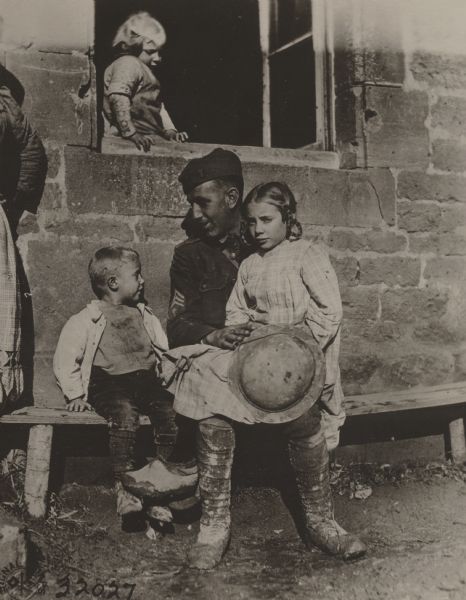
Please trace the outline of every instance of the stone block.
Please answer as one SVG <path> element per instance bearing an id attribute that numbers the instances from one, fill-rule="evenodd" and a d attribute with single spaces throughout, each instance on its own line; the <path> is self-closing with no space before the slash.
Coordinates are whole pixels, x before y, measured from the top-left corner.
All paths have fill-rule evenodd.
<path id="1" fill-rule="evenodd" d="M 401 12 L 383 2 L 367 2 L 363 1 L 359 5 L 361 17 L 361 31 L 356 24 L 354 30 L 355 36 L 363 34 L 359 44 L 364 54 L 364 82 L 374 82 L 403 83 L 405 75 L 402 32 L 403 32 Z"/>
<path id="2" fill-rule="evenodd" d="M 441 210 L 440 206 L 434 203 L 426 202 L 418 202 L 414 203 L 409 201 L 397 201 L 398 217 L 398 227 L 409 232 L 422 232 L 437 231 L 441 220 Z"/>
<path id="3" fill-rule="evenodd" d="M 385 320 L 397 320 L 404 324 L 415 324 L 415 320 L 436 319 L 440 318 L 445 314 L 448 297 L 446 291 L 427 288 L 421 289 L 387 289 L 381 296 L 382 309 L 381 318 Z"/>
<path id="4" fill-rule="evenodd" d="M 77 237 L 81 239 L 91 239 L 100 240 L 103 246 L 105 243 L 114 242 L 125 244 L 134 240 L 134 235 L 132 229 L 123 220 L 113 217 L 101 217 L 95 218 L 78 218 L 63 221 L 59 219 L 55 221 L 50 219 L 45 227 L 47 231 L 65 237 Z"/>
<path id="5" fill-rule="evenodd" d="M 309 180 L 301 180 L 297 186 L 290 185 L 298 201 L 298 216 L 301 221 L 318 225 L 325 225 L 355 227 L 368 227 L 379 226 L 383 223 L 393 224 L 395 220 L 395 196 L 393 175 L 386 169 L 374 169 L 366 171 L 334 171 L 321 169 L 309 171 Z M 284 171 L 283 179 L 289 182 Z M 270 180 L 274 174 L 270 169 Z"/>
<path id="6" fill-rule="evenodd" d="M 91 100 L 89 59 L 86 55 L 49 53 L 28 51 L 14 51 L 7 54 L 7 67 L 24 85 L 26 94 L 23 107 L 33 125 L 37 129 L 44 140 L 50 139 L 70 144 L 91 145 Z"/>
<path id="7" fill-rule="evenodd" d="M 465 180 L 463 177 L 456 175 L 427 174 L 422 172 L 410 171 L 401 171 L 398 177 L 398 183 L 397 194 L 399 198 L 406 198 L 412 200 L 433 200 L 441 202 L 448 201 L 457 201 L 466 202 L 466 189 Z"/>
<path id="8" fill-rule="evenodd" d="M 366 171 L 350 171 L 307 168 L 303 166 L 291 166 L 261 163 L 248 163 L 243 163 L 246 187 L 248 189 L 264 181 L 285 180 L 296 197 L 298 208 L 298 216 L 301 222 L 319 225 L 349 226 L 358 227 L 377 226 L 384 221 L 390 224 L 394 222 L 395 215 L 394 188 L 394 178 L 388 169 L 374 169 Z"/>
<path id="9" fill-rule="evenodd" d="M 337 147 L 340 157 L 341 168 L 353 169 L 360 163 L 364 166 L 364 159 L 359 158 L 363 155 L 363 140 L 360 119 L 360 111 L 362 87 L 340 88 L 337 84 L 335 100 L 335 127 Z M 338 50 L 335 56 L 335 60 L 337 60 Z"/>
<path id="10" fill-rule="evenodd" d="M 398 204 L 398 227 L 412 231 L 452 232 L 466 226 L 466 204 L 452 203 L 444 203 L 440 206 L 436 204 L 428 202 L 410 202 L 400 201 Z"/>
<path id="11" fill-rule="evenodd" d="M 32 3 L 28 0 L 2 0 L 2 15 L 4 22 L 4 35 L 2 41 L 26 48 L 32 48 L 43 51 L 52 49 L 58 52 L 87 51 L 93 42 L 91 24 L 94 17 L 94 3 L 90 0 L 79 0 L 79 8 L 74 0 L 42 0 Z"/>
<path id="12" fill-rule="evenodd" d="M 440 257 L 427 260 L 423 275 L 425 279 L 430 287 L 435 287 L 442 290 L 446 290 L 448 297 L 447 311 L 441 321 L 442 328 L 446 330 L 452 340 L 458 341 L 462 341 L 466 340 L 466 304 L 464 300 L 466 296 L 466 257 L 462 256 L 451 256 L 449 257 Z"/>
<path id="13" fill-rule="evenodd" d="M 133 215 L 138 214 L 162 217 L 182 217 L 189 208 L 177 178 L 186 163 L 185 159 L 180 157 L 109 154 L 100 154 L 81 149 L 66 147 L 65 152 L 67 200 L 70 210 L 77 213 L 108 213 Z M 246 190 L 263 181 L 278 180 L 286 181 L 297 198 L 299 219 L 305 224 L 354 226 L 359 227 L 376 226 L 384 222 L 392 224 L 395 218 L 395 193 L 394 178 L 388 169 L 376 169 L 365 171 L 348 171 L 314 168 L 301 164 L 284 164 L 251 162 L 246 160 L 243 164 Z M 88 175 L 83 181 L 82 172 Z"/>
<path id="14" fill-rule="evenodd" d="M 405 328 L 400 324 L 398 320 L 393 321 L 383 320 L 384 321 L 365 319 L 367 320 L 346 318 L 342 321 L 342 343 L 346 343 L 352 345 L 356 340 L 360 340 L 366 343 L 387 342 L 400 340 L 406 332 Z"/>
<path id="15" fill-rule="evenodd" d="M 34 379 L 33 383 L 34 401 L 34 406 L 41 406 L 63 408 L 66 404 L 62 393 L 57 385 L 53 371 L 53 356 L 55 348 L 51 348 L 48 352 L 37 352 L 34 357 Z"/>
<path id="16" fill-rule="evenodd" d="M 29 241 L 27 249 L 27 272 L 33 300 L 35 320 L 35 343 L 36 353 L 45 354 L 54 352 L 60 331 L 66 321 L 71 315 L 80 311 L 94 296 L 89 283 L 87 272 L 88 263 L 94 252 L 103 245 L 101 240 L 65 239 L 50 241 Z M 143 244 L 131 244 L 141 255 L 143 275 L 146 282 L 146 296 L 149 303 L 161 320 L 166 320 L 169 292 L 169 271 L 174 245 L 166 242 Z"/>
<path id="17" fill-rule="evenodd" d="M 455 371 L 458 377 L 462 379 L 466 378 L 466 349 L 461 349 L 455 356 Z"/>
<path id="18" fill-rule="evenodd" d="M 328 240 L 328 244 L 332 247 L 342 251 L 349 250 L 353 252 L 366 251 L 373 251 L 381 253 L 392 253 L 405 250 L 407 246 L 407 240 L 405 236 L 392 231 L 385 231 L 373 230 L 365 232 L 361 232 L 345 230 L 332 230 L 329 235 Z"/>
<path id="19" fill-rule="evenodd" d="M 140 243 L 133 244 L 133 247 L 139 252 L 143 269 L 143 274 L 145 281 L 146 297 L 150 305 L 154 310 L 165 328 L 168 311 L 170 292 L 170 282 L 169 273 L 174 250 L 176 244 L 168 242 Z"/>
<path id="20" fill-rule="evenodd" d="M 420 254 L 427 253 L 432 253 L 444 256 L 462 256 L 466 255 L 466 238 L 464 235 L 451 233 L 442 233 L 438 234 L 411 234 L 409 237 L 409 247 L 411 252 Z"/>
<path id="21" fill-rule="evenodd" d="M 183 216 L 189 208 L 177 178 L 187 161 L 181 158 L 173 158 L 165 156 L 123 155 L 101 154 L 82 149 L 67 147 L 65 153 L 67 199 L 70 210 L 76 213 L 107 213 L 133 215 L 139 214 L 157 216 Z M 86 177 L 81 176 L 86 172 Z"/>
<path id="22" fill-rule="evenodd" d="M 356 2 L 349 3 L 341 0 L 332 3 L 334 22 L 335 56 L 335 73 L 337 85 L 352 85 L 363 82 L 379 82 L 402 83 L 404 79 L 404 60 L 402 50 L 402 28 L 400 23 L 401 13 L 390 6 L 380 2 Z"/>
<path id="23" fill-rule="evenodd" d="M 41 199 L 40 206 L 40 210 L 54 210 L 58 209 L 62 207 L 63 199 L 63 193 L 60 184 L 53 182 L 47 182 L 45 185 L 43 194 Z"/>
<path id="24" fill-rule="evenodd" d="M 27 547 L 25 526 L 19 520 L 15 518 L 0 507 L 0 573 L 4 573 L 7 581 L 9 576 L 18 575 L 22 572 L 24 577 L 25 573 L 27 554 Z"/>
<path id="25" fill-rule="evenodd" d="M 415 79 L 422 82 L 426 82 L 430 87 L 440 87 L 450 89 L 462 89 L 466 88 L 466 56 L 459 54 L 453 54 L 441 53 L 436 54 L 418 51 L 414 53 L 409 67 Z"/>
<path id="26" fill-rule="evenodd" d="M 424 279 L 429 280 L 441 281 L 446 283 L 466 281 L 466 257 L 453 256 L 451 257 L 440 257 L 427 260 L 423 275 Z"/>
<path id="27" fill-rule="evenodd" d="M 418 385 L 437 385 L 450 380 L 454 372 L 455 362 L 453 355 L 448 351 L 435 347 L 431 349 L 427 347 L 420 347 L 415 350 L 398 357 L 385 361 L 381 371 L 382 378 L 387 385 L 400 388 Z"/>
<path id="28" fill-rule="evenodd" d="M 440 128 L 455 137 L 466 134 L 466 98 L 450 96 L 440 96 L 435 104 L 431 108 L 431 126 Z"/>
<path id="29" fill-rule="evenodd" d="M 327 245 L 328 227 L 324 226 L 318 226 L 310 224 L 303 224 L 303 239 L 307 239 L 313 243 L 318 244 L 325 246 Z"/>
<path id="30" fill-rule="evenodd" d="M 429 162 L 429 148 L 428 133 L 425 123 L 428 112 L 428 98 L 426 93 L 417 91 L 407 92 L 400 88 L 369 86 L 365 88 L 364 112 L 362 116 L 364 120 L 363 129 L 366 147 L 366 167 L 399 167 L 406 168 L 413 167 L 418 168 L 427 166 Z"/>
<path id="31" fill-rule="evenodd" d="M 382 364 L 382 360 L 373 353 L 368 347 L 365 352 L 361 350 L 355 351 L 353 346 L 347 349 L 343 344 L 340 359 L 340 366 L 342 379 L 346 386 L 353 384 L 357 384 L 361 385 L 367 383 Z"/>
<path id="32" fill-rule="evenodd" d="M 418 285 L 420 278 L 420 260 L 417 258 L 398 256 L 388 256 L 384 257 L 363 257 L 359 259 L 360 271 L 360 284 L 364 284 L 368 285 L 378 283 L 384 283 L 389 286 L 397 285 L 404 286 L 414 286 Z"/>
<path id="33" fill-rule="evenodd" d="M 337 275 L 340 287 L 345 286 L 353 286 L 359 284 L 358 280 L 359 268 L 357 259 L 353 257 L 337 257 L 331 256 L 331 261 Z"/>
<path id="34" fill-rule="evenodd" d="M 378 292 L 377 288 L 364 286 L 357 287 L 352 287 L 342 288 L 341 293 L 343 308 L 343 314 L 344 320 L 356 321 L 365 320 L 376 320 L 379 304 Z"/>
<path id="35" fill-rule="evenodd" d="M 60 149 L 55 147 L 47 147 L 46 150 L 47 155 L 48 167 L 47 177 L 50 179 L 54 179 L 58 175 L 61 165 L 61 161 L 62 161 Z"/>
<path id="36" fill-rule="evenodd" d="M 421 340 L 437 342 L 441 340 L 449 342 L 453 341 L 446 317 L 449 297 L 446 289 L 428 288 L 421 289 L 387 290 L 381 295 L 382 309 L 381 319 L 395 322 L 416 338 Z"/>
<path id="37" fill-rule="evenodd" d="M 25 235 L 29 233 L 35 233 L 39 232 L 39 228 L 36 215 L 28 213 L 24 213 L 19 223 L 17 230 L 18 235 Z"/>
<path id="38" fill-rule="evenodd" d="M 466 171 L 466 145 L 454 140 L 437 139 L 432 142 L 433 152 L 432 161 L 435 168 L 445 171 L 462 172 Z"/>
<path id="39" fill-rule="evenodd" d="M 183 241 L 186 237 L 184 231 L 181 227 L 182 219 L 180 218 L 154 217 L 150 216 L 141 216 L 137 222 L 135 228 L 136 233 L 140 241 L 143 242 L 150 240 L 165 240 L 179 242 Z"/>

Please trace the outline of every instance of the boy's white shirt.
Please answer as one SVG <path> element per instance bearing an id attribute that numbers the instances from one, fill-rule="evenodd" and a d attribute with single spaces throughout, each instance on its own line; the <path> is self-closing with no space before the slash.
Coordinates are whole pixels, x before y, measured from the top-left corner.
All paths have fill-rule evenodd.
<path id="1" fill-rule="evenodd" d="M 106 325 L 106 319 L 99 307 L 99 300 L 93 300 L 82 310 L 71 317 L 64 326 L 60 335 L 53 360 L 53 369 L 58 384 L 66 398 L 70 401 L 83 396 L 87 400 L 90 377 L 95 355 Z M 155 353 L 160 361 L 162 355 L 168 348 L 168 342 L 167 337 L 158 318 L 153 314 L 152 310 L 143 303 L 139 303 L 137 307 L 142 316 L 145 328 L 149 336 Z"/>

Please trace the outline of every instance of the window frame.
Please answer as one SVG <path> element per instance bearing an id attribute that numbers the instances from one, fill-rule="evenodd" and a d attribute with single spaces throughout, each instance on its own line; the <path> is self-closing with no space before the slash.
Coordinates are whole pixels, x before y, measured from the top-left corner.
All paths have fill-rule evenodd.
<path id="1" fill-rule="evenodd" d="M 312 28 L 310 32 L 300 36 L 276 49 L 270 50 L 270 44 L 272 29 L 272 0 L 257 0 L 259 13 L 259 33 L 262 63 L 262 147 L 271 149 L 271 112 L 270 57 L 306 39 L 312 38 L 315 61 L 315 84 L 316 105 L 314 109 L 316 116 L 316 141 L 303 149 L 334 150 L 335 131 L 333 77 L 333 30 L 331 16 L 327 2 L 323 0 L 307 0 L 311 2 Z"/>

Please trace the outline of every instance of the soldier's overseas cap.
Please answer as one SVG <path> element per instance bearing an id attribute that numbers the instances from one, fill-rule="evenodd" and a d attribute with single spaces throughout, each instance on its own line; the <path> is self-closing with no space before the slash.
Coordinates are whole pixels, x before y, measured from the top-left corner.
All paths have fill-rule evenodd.
<path id="1" fill-rule="evenodd" d="M 187 194 L 197 186 L 202 183 L 215 179 L 234 176 L 242 179 L 242 169 L 240 159 L 235 153 L 221 148 L 217 148 L 207 155 L 203 157 L 190 160 L 179 176 L 179 180 L 182 184 L 184 193 Z"/>

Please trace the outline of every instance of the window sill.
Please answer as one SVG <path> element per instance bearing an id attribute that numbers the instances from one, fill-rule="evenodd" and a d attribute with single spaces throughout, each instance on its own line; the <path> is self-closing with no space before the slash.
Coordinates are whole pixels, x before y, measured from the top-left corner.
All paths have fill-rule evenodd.
<path id="1" fill-rule="evenodd" d="M 340 165 L 338 153 L 333 152 L 309 149 L 293 149 L 267 148 L 251 146 L 233 146 L 222 144 L 184 143 L 169 142 L 162 139 L 146 153 L 137 149 L 131 142 L 115 136 L 102 138 L 101 153 L 106 154 L 142 155 L 149 156 L 169 156 L 188 159 L 200 157 L 218 147 L 234 151 L 245 162 L 252 162 L 276 164 L 287 166 L 306 166 L 325 169 L 339 169 Z"/>

